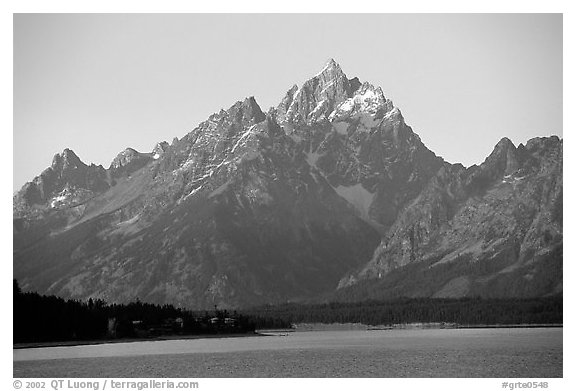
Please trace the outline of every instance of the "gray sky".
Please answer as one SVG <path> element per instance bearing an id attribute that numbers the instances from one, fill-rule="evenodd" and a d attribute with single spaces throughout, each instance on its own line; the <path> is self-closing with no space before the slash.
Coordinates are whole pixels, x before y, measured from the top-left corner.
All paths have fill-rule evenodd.
<path id="1" fill-rule="evenodd" d="M 482 162 L 501 137 L 508 136 L 516 145 L 533 137 L 555 134 L 562 137 L 562 16 L 558 14 L 427 14 L 403 14 L 217 15 L 180 14 L 176 15 L 19 14 L 14 16 L 14 191 L 50 165 L 53 155 L 67 147 L 73 149 L 85 163 L 102 164 L 107 168 L 116 154 L 128 146 L 144 152 L 150 151 L 157 142 L 183 136 L 211 114 L 247 96 L 254 96 L 264 111 L 278 103 L 294 82 L 299 85 L 322 69 L 328 58 L 335 58 L 349 78 L 356 76 L 379 86 L 402 112 L 407 122 L 430 149 L 448 161 L 469 165 Z"/>

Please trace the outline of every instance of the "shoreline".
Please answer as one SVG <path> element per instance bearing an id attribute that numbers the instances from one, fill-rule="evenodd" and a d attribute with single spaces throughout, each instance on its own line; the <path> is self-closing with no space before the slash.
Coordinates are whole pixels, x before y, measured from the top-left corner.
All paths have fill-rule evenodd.
<path id="1" fill-rule="evenodd" d="M 460 325 L 454 328 L 462 329 L 481 328 L 563 328 L 563 323 L 553 323 L 551 324 L 521 324 L 515 325 L 517 324 L 503 325 Z M 449 326 L 445 328 L 450 328 Z"/>
<path id="2" fill-rule="evenodd" d="M 501 328 L 563 328 L 563 323 L 513 324 L 466 324 L 444 323 L 414 323 L 383 325 L 367 325 L 360 323 L 300 323 L 295 325 L 295 328 L 290 330 L 284 329 L 280 331 L 289 332 L 327 331 L 368 331 L 391 330 L 404 330 L 427 329 L 478 329 Z M 261 332 L 264 330 L 258 330 Z"/>
<path id="3" fill-rule="evenodd" d="M 224 338 L 264 337 L 275 336 L 285 336 L 291 333 L 322 331 L 378 331 L 401 330 L 442 329 L 490 329 L 499 328 L 503 329 L 510 328 L 563 328 L 563 324 L 525 324 L 481 325 L 431 324 L 429 323 L 386 325 L 373 326 L 356 323 L 333 323 L 329 324 L 311 323 L 297 324 L 295 329 L 264 329 L 251 333 L 225 334 L 185 335 L 176 335 L 145 338 L 106 339 L 98 340 L 76 341 L 39 342 L 21 343 L 13 344 L 13 350 L 24 349 L 30 349 L 55 347 L 89 346 L 107 344 L 179 340 Z"/>
<path id="4" fill-rule="evenodd" d="M 201 335 L 171 335 L 146 338 L 130 338 L 112 339 L 72 341 L 37 342 L 26 342 L 13 344 L 13 350 L 22 349 L 29 349 L 53 347 L 91 346 L 93 345 L 112 344 L 123 343 L 146 342 L 150 342 L 176 340 L 203 339 L 218 338 L 232 338 L 255 337 L 263 337 L 268 336 L 255 331 L 254 333 L 207 334 Z"/>

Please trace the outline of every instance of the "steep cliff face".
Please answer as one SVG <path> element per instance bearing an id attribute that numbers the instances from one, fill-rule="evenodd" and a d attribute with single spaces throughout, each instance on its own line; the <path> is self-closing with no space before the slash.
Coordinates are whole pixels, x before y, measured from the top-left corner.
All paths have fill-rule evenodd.
<path id="1" fill-rule="evenodd" d="M 441 166 L 442 160 L 424 146 L 420 139 L 405 122 L 400 110 L 383 94 L 382 89 L 366 82 L 362 83 L 356 78 L 348 80 L 341 68 L 331 59 L 323 70 L 313 78 L 305 82 L 301 88 L 294 86 L 273 113 L 286 132 L 296 143 L 314 173 L 329 182 L 336 192 L 348 202 L 364 220 L 380 231 L 385 232 L 395 220 L 399 210 L 417 196 L 427 182 Z"/>
<path id="2" fill-rule="evenodd" d="M 328 297 L 340 299 L 395 296 L 540 295 L 561 292 L 562 206 L 562 141 L 556 138 L 535 139 L 517 147 L 504 138 L 482 165 L 467 168 L 445 162 L 426 147 L 379 87 L 346 76 L 336 61 L 330 60 L 322 71 L 303 84 L 290 89 L 277 107 L 264 114 L 253 96 L 237 102 L 228 109 L 218 111 L 178 141 L 158 143 L 149 154 L 129 148 L 119 154 L 107 170 L 100 166 L 87 166 L 70 150 L 55 156 L 53 165 L 27 185 L 14 197 L 14 274 L 23 288 L 74 298 L 100 297 L 110 301 L 144 300 L 207 309 L 214 304 L 230 307 Z"/>

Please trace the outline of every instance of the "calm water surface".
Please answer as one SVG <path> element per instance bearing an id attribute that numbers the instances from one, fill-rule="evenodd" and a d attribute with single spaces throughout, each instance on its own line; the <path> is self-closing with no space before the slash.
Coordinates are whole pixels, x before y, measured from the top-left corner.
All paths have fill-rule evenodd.
<path id="1" fill-rule="evenodd" d="M 286 336 L 265 336 L 138 342 L 80 346 L 56 347 L 13 350 L 14 377 L 188 377 L 192 378 L 213 377 L 511 377 L 562 377 L 562 328 L 532 328 L 528 329 L 432 329 L 356 331 L 323 331 L 290 333 Z"/>

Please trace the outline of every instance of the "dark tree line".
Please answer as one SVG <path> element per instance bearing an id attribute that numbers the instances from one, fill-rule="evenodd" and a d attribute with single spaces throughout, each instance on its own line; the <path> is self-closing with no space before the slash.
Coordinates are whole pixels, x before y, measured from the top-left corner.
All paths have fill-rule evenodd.
<path id="1" fill-rule="evenodd" d="M 452 323 L 460 325 L 503 325 L 526 324 L 561 324 L 563 320 L 562 296 L 539 298 L 509 298 L 493 299 L 473 298 L 451 299 L 416 298 L 402 298 L 389 301 L 370 301 L 351 303 L 302 304 L 288 304 L 258 307 L 244 312 L 254 320 L 257 328 L 272 327 L 296 323 L 362 323 L 368 325 L 388 325 L 412 323 Z"/>
<path id="2" fill-rule="evenodd" d="M 226 333 L 248 333 L 267 328 L 288 328 L 297 323 L 362 323 L 368 325 L 388 325 L 412 323 L 449 323 L 463 325 L 561 324 L 563 320 L 563 297 L 486 299 L 476 298 L 448 299 L 416 298 L 402 298 L 386 301 L 375 301 L 315 304 L 293 303 L 263 306 L 244 310 L 240 313 L 226 310 L 204 311 L 193 311 L 177 308 L 171 305 L 156 305 L 138 301 L 127 304 L 108 304 L 101 300 L 67 300 L 54 296 L 43 296 L 36 293 L 22 292 L 14 279 L 14 342 L 42 342 L 109 339 L 114 338 L 139 338 L 163 335 L 192 335 Z"/>
<path id="3" fill-rule="evenodd" d="M 164 335 L 188 335 L 238 333 L 250 333 L 255 331 L 255 322 L 245 315 L 225 310 L 205 311 L 201 312 L 185 310 L 169 305 L 156 305 L 138 301 L 127 304 L 108 304 L 101 300 L 90 299 L 86 302 L 75 300 L 67 300 L 54 296 L 45 296 L 30 292 L 23 293 L 20 289 L 15 279 L 13 283 L 14 304 L 13 311 L 14 343 L 29 342 L 79 341 L 118 338 L 140 338 Z"/>

